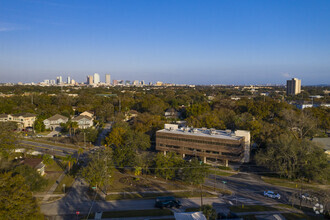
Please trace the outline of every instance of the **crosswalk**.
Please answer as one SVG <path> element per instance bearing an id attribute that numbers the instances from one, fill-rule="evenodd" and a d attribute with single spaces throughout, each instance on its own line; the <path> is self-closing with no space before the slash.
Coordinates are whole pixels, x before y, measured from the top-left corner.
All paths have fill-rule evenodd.
<path id="1" fill-rule="evenodd" d="M 252 205 L 261 205 L 265 203 L 260 201 L 259 201 L 248 198 L 232 196 L 230 196 L 222 199 L 226 200 L 225 201 L 231 205 L 237 205 L 235 204 L 239 205 L 241 204 Z"/>

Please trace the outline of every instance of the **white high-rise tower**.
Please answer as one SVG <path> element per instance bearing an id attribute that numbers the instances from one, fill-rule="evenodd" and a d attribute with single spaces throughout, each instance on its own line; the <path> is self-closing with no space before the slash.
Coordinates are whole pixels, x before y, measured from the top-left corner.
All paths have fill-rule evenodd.
<path id="1" fill-rule="evenodd" d="M 111 78 L 110 74 L 106 74 L 105 77 L 105 81 L 106 85 L 110 85 L 111 83 Z"/>
<path id="2" fill-rule="evenodd" d="M 95 86 L 96 85 L 100 83 L 100 75 L 98 73 L 94 73 L 94 78 L 93 76 L 94 82 Z"/>

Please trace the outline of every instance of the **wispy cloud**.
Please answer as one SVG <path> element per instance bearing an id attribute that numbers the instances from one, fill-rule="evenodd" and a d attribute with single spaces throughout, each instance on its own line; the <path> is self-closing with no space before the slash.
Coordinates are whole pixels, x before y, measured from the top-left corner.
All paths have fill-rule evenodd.
<path id="1" fill-rule="evenodd" d="M 27 29 L 28 28 L 24 28 L 18 25 L 13 24 L 9 23 L 0 22 L 0 32 L 8 32 L 12 31 L 21 30 Z"/>
<path id="2" fill-rule="evenodd" d="M 292 75 L 288 73 L 282 73 L 282 76 L 286 78 L 288 78 L 292 77 Z"/>

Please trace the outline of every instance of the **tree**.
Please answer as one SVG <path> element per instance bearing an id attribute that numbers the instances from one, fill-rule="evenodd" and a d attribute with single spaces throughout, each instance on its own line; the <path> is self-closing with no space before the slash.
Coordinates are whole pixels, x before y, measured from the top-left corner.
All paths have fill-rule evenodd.
<path id="1" fill-rule="evenodd" d="M 123 168 L 127 166 L 132 167 L 136 165 L 136 154 L 137 156 L 135 149 L 134 149 L 128 145 L 121 145 L 123 146 L 114 147 L 113 150 L 113 158 L 116 165 L 122 168 Z"/>
<path id="2" fill-rule="evenodd" d="M 26 165 L 19 165 L 21 166 L 17 166 L 13 171 L 14 176 L 15 175 L 19 174 L 20 175 L 24 178 L 25 182 L 25 184 L 29 187 L 30 191 L 35 192 L 41 191 L 42 190 L 46 187 L 48 182 L 47 179 L 43 178 L 36 170 Z"/>
<path id="3" fill-rule="evenodd" d="M 45 126 L 43 122 L 44 119 L 45 121 L 46 117 L 39 117 L 41 116 L 37 117 L 37 118 L 34 123 L 34 130 L 38 132 L 41 132 L 45 131 Z"/>
<path id="4" fill-rule="evenodd" d="M 16 129 L 16 124 L 15 124 L 8 122 L 0 122 L 0 152 L 3 157 L 8 158 L 8 157 L 12 151 L 16 148 L 17 136 L 15 132 L 12 131 L 15 129 Z"/>
<path id="5" fill-rule="evenodd" d="M 106 186 L 110 183 L 112 174 L 113 172 L 113 163 L 111 159 L 111 154 L 109 150 L 104 150 L 100 152 L 98 152 L 92 156 L 90 161 L 87 166 L 83 168 L 81 172 L 81 176 L 91 185 L 89 186 L 94 186 L 101 187 Z"/>
<path id="6" fill-rule="evenodd" d="M 302 111 L 298 111 L 296 112 L 292 110 L 284 110 L 280 113 L 286 122 L 284 126 L 288 128 L 291 133 L 295 138 L 300 139 L 304 138 L 308 136 L 312 136 L 314 132 L 314 130 L 317 124 L 315 119 L 312 115 L 307 113 L 307 112 Z"/>
<path id="7" fill-rule="evenodd" d="M 44 154 L 42 158 L 43 159 L 43 163 L 46 165 L 51 165 L 54 161 L 51 156 L 52 155 L 46 154 Z"/>
<path id="8" fill-rule="evenodd" d="M 122 127 L 114 127 L 110 133 L 108 137 L 106 137 L 106 141 L 108 146 L 120 146 L 124 144 L 124 136 L 127 130 L 128 129 L 126 129 Z"/>
<path id="9" fill-rule="evenodd" d="M 329 167 L 326 155 L 322 149 L 314 143 L 306 139 L 297 139 L 292 136 L 288 135 L 282 135 L 276 139 L 274 143 L 269 144 L 266 149 L 259 151 L 256 156 L 256 160 L 258 165 L 264 166 L 275 172 L 277 172 L 282 176 L 292 179 L 303 178 L 307 180 L 320 180 L 324 179 L 329 178 Z"/>
<path id="10" fill-rule="evenodd" d="M 43 219 L 43 217 L 39 210 L 39 208 L 36 200 L 33 196 L 25 182 L 24 178 L 20 174 L 14 175 L 9 172 L 0 174 L 0 216 L 7 219 Z"/>
<path id="11" fill-rule="evenodd" d="M 201 206 L 200 210 L 202 211 L 207 220 L 216 220 L 217 218 L 217 214 L 215 209 L 212 209 L 214 208 L 210 205 L 205 205 Z"/>
<path id="12" fill-rule="evenodd" d="M 181 157 L 172 152 L 168 152 L 165 156 L 163 153 L 158 153 L 156 156 L 155 162 L 156 164 L 156 174 L 166 179 L 166 180 L 170 180 L 174 178 L 176 175 L 176 173 L 182 165 L 183 161 Z"/>
<path id="13" fill-rule="evenodd" d="M 208 167 L 203 163 L 199 162 L 197 158 L 194 158 L 190 161 L 192 162 L 186 162 L 183 168 L 182 178 L 184 182 L 191 183 L 189 184 L 199 185 L 205 182 L 204 181 L 204 180 L 209 173 L 210 172 Z"/>
<path id="14" fill-rule="evenodd" d="M 72 157 L 72 155 L 68 155 L 63 159 L 68 162 L 68 169 L 70 172 L 71 166 L 71 164 L 72 166 L 74 162 L 75 163 L 77 161 L 76 158 Z"/>

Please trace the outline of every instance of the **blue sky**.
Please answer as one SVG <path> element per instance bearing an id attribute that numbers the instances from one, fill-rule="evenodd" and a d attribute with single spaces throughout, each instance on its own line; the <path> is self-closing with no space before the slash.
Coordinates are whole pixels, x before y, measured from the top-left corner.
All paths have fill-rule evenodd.
<path id="1" fill-rule="evenodd" d="M 0 0 L 0 82 L 37 82 L 46 79 L 54 79 L 57 75 L 70 76 L 78 81 L 85 81 L 86 75 L 98 72 L 104 82 L 104 74 L 110 73 L 113 79 L 121 79 L 200 84 L 284 84 L 286 79 L 293 77 L 302 78 L 302 84 L 329 84 L 330 68 L 330 1 L 277 0 L 272 1 L 224 0 L 211 1 L 175 0 L 171 1 L 165 0 L 121 0 L 85 1 Z"/>

